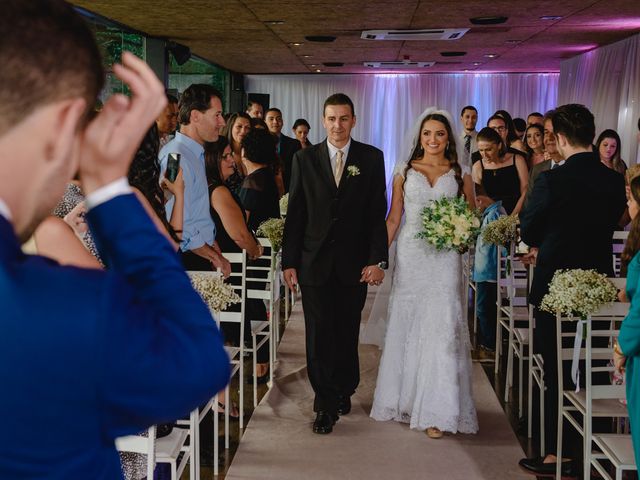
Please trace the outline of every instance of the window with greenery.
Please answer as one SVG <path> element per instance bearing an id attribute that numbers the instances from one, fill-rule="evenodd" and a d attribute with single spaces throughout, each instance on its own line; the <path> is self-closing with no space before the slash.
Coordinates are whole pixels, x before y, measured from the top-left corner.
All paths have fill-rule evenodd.
<path id="1" fill-rule="evenodd" d="M 212 85 L 222 92 L 225 97 L 227 94 L 227 87 L 229 79 L 229 72 L 207 61 L 195 56 L 182 65 L 178 65 L 172 55 L 170 55 L 169 76 L 169 89 L 181 92 L 193 83 L 199 83 Z"/>

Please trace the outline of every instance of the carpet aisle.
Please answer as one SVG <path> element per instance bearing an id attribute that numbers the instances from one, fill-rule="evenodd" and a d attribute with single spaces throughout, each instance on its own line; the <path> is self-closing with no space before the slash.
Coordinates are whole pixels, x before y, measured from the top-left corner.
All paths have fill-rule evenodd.
<path id="1" fill-rule="evenodd" d="M 304 346 L 304 326 L 301 305 L 297 302 L 280 344 L 274 385 L 257 407 L 248 425 L 225 479 L 289 479 L 294 480 L 337 479 L 401 479 L 492 480 L 531 479 L 519 470 L 517 463 L 523 452 L 481 366 L 474 363 L 474 395 L 479 416 L 480 432 L 476 435 L 447 435 L 439 440 L 431 440 L 422 432 L 410 430 L 407 425 L 390 422 L 376 422 L 369 417 L 380 352 L 376 346 L 360 345 L 361 382 L 353 401 L 352 413 L 339 419 L 331 435 L 318 435 L 311 432 L 313 393 L 306 377 Z M 370 292 L 363 318 L 367 319 L 367 311 L 374 298 Z"/>

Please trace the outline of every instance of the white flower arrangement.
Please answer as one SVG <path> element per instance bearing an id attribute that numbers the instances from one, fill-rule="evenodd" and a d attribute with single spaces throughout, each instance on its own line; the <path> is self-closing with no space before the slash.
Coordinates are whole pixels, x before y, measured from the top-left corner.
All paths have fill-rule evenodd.
<path id="1" fill-rule="evenodd" d="M 421 214 L 423 229 L 417 234 L 417 238 L 424 239 L 439 250 L 454 250 L 463 254 L 475 241 L 480 231 L 480 218 L 477 212 L 470 209 L 464 197 L 443 197 L 430 203 L 422 209 Z"/>
<path id="2" fill-rule="evenodd" d="M 281 217 L 285 217 L 288 209 L 289 195 L 290 194 L 286 193 L 280 198 L 279 202 L 279 206 Z"/>
<path id="3" fill-rule="evenodd" d="M 278 251 L 281 247 L 284 230 L 284 220 L 281 218 L 271 218 L 261 223 L 256 232 L 259 236 L 263 236 L 268 238 L 274 251 Z"/>
<path id="4" fill-rule="evenodd" d="M 199 294 L 210 309 L 216 312 L 223 311 L 231 305 L 240 302 L 240 298 L 231 285 L 224 283 L 223 278 L 207 272 L 190 272 L 189 275 L 193 287 Z"/>
<path id="5" fill-rule="evenodd" d="M 360 175 L 360 171 L 358 167 L 354 165 L 351 165 L 347 167 L 347 173 L 348 171 L 347 178 L 352 177 Z"/>
<path id="6" fill-rule="evenodd" d="M 616 300 L 617 289 L 604 275 L 594 270 L 573 269 L 569 270 L 557 270 L 549 286 L 549 293 L 545 295 L 541 303 L 540 308 L 545 311 L 566 316 L 575 316 L 585 319 L 589 315 L 595 313 L 602 305 Z"/>
<path id="7" fill-rule="evenodd" d="M 514 241 L 517 240 L 517 227 L 518 221 L 517 217 L 510 215 L 504 215 L 492 222 L 488 223 L 482 231 L 482 237 L 485 242 L 499 246 L 505 246 Z"/>

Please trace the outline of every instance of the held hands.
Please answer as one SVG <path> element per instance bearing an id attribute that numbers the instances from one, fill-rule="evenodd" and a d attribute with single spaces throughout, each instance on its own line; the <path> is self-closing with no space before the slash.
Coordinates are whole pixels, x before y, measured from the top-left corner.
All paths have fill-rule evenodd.
<path id="1" fill-rule="evenodd" d="M 361 277 L 360 282 L 366 282 L 369 286 L 380 285 L 383 281 L 385 273 L 381 268 L 376 265 L 371 265 L 363 268 Z"/>
<path id="2" fill-rule="evenodd" d="M 163 110 L 167 102 L 162 84 L 145 62 L 128 52 L 123 52 L 122 65 L 117 64 L 113 66 L 115 75 L 128 85 L 132 93 L 132 98 L 120 94 L 112 95 L 105 104 L 103 109 L 84 131 L 77 152 L 81 179 L 84 193 L 88 194 L 126 175 L 133 157 L 141 141 L 148 129 Z"/>

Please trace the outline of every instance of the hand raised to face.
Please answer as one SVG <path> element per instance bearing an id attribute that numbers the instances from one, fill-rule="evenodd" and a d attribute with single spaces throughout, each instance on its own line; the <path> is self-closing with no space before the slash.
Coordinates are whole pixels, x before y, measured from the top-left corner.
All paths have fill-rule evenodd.
<path id="1" fill-rule="evenodd" d="M 114 65 L 114 72 L 130 89 L 132 93 L 131 98 L 120 94 L 113 95 L 105 104 L 103 109 L 88 126 L 83 133 L 76 153 L 79 157 L 79 168 L 83 191 L 87 194 L 127 174 L 132 159 L 148 129 L 165 107 L 167 102 L 163 85 L 145 62 L 128 52 L 123 52 L 122 65 Z"/>

